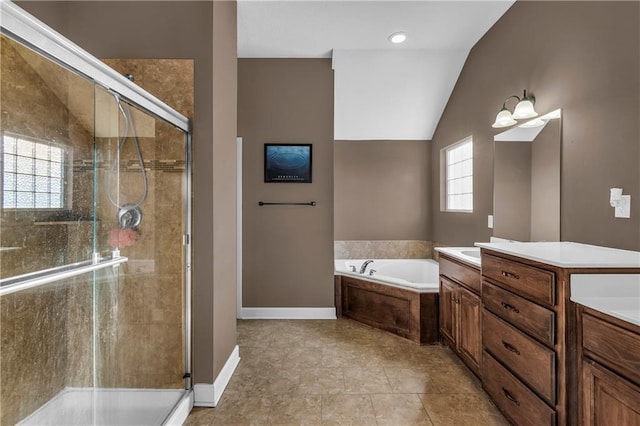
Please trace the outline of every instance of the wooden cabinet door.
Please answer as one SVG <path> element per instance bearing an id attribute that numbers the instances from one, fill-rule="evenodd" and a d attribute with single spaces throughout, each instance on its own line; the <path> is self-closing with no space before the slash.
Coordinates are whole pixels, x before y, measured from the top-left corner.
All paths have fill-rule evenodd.
<path id="1" fill-rule="evenodd" d="M 482 357 L 482 336 L 481 313 L 482 307 L 480 297 L 459 286 L 457 299 L 459 312 L 459 327 L 457 344 L 460 355 L 467 365 L 478 374 L 480 370 L 480 361 Z"/>
<path id="2" fill-rule="evenodd" d="M 581 402 L 582 414 L 582 424 L 596 426 L 640 426 L 640 388 L 628 381 L 590 360 L 584 360 L 583 365 Z"/>
<path id="3" fill-rule="evenodd" d="M 454 350 L 455 348 L 457 338 L 456 333 L 456 326 L 457 306 L 456 301 L 458 285 L 441 276 L 440 279 L 440 323 L 441 333 L 443 337 Z"/>

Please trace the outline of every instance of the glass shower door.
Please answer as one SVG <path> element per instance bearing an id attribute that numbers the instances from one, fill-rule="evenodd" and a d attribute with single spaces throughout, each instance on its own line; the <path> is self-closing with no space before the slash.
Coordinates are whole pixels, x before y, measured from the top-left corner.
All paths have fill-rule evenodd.
<path id="1" fill-rule="evenodd" d="M 0 38 L 0 334 L 0 424 L 161 424 L 185 393 L 185 375 L 188 371 L 186 297 L 188 252 L 182 242 L 188 225 L 188 138 L 182 130 L 127 103 L 125 99 L 3 34 Z"/>

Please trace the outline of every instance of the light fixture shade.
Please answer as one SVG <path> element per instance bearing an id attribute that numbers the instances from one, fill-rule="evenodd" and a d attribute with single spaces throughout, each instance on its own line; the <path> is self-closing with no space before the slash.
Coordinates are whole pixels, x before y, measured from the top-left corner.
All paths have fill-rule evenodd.
<path id="1" fill-rule="evenodd" d="M 406 41 L 407 37 L 406 33 L 402 32 L 397 32 L 392 34 L 388 37 L 388 38 L 390 42 L 394 44 L 398 44 L 402 43 Z"/>
<path id="2" fill-rule="evenodd" d="M 525 97 L 517 104 L 514 110 L 513 118 L 518 119 L 523 119 L 532 118 L 538 116 L 538 113 L 535 111 L 533 101 L 529 98 Z"/>
<path id="3" fill-rule="evenodd" d="M 506 107 L 503 107 L 497 115 L 495 121 L 492 125 L 493 128 L 499 128 L 508 127 L 513 125 L 517 123 L 510 112 Z"/>

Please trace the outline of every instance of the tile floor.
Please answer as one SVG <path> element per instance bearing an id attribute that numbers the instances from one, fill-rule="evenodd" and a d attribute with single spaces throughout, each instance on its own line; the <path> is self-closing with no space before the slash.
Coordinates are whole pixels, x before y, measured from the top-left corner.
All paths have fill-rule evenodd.
<path id="1" fill-rule="evenodd" d="M 260 320 L 238 321 L 238 339 L 241 361 L 217 408 L 194 408 L 185 425 L 412 425 L 438 426 L 475 425 L 509 425 L 482 390 L 479 382 L 448 348 L 440 346 L 419 346 L 406 340 L 347 319 L 325 321 L 297 320 Z"/>

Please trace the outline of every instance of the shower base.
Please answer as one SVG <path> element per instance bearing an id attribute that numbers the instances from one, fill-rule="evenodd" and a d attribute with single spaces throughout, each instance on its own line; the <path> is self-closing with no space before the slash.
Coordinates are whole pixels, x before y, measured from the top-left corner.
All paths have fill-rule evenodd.
<path id="1" fill-rule="evenodd" d="M 19 425 L 36 425 L 40 426 L 51 425 L 69 426 L 104 425 L 114 426 L 179 425 L 184 422 L 193 405 L 193 395 L 191 391 L 158 389 L 107 389 L 85 388 L 66 388 L 37 410 L 19 423 Z"/>

